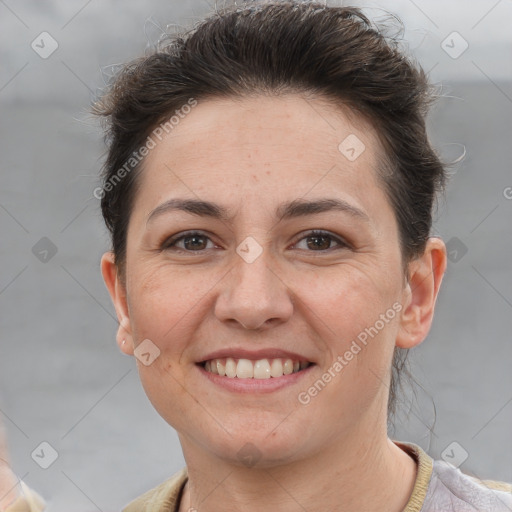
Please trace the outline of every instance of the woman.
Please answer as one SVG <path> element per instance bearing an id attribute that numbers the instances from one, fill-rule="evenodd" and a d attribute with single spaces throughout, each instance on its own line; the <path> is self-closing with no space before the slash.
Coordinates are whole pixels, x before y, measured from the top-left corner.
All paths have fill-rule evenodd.
<path id="1" fill-rule="evenodd" d="M 96 191 L 113 246 L 102 258 L 101 270 L 119 317 L 117 340 L 122 352 L 135 356 L 144 389 L 157 411 L 178 432 L 187 466 L 181 472 L 126 507 L 124 511 L 247 511 L 258 510 L 429 511 L 510 510 L 512 503 L 509 484 L 474 479 L 445 462 L 432 460 L 418 445 L 388 439 L 387 422 L 394 410 L 400 374 L 407 351 L 422 342 L 430 329 L 436 299 L 446 267 L 446 249 L 441 239 L 430 236 L 433 201 L 445 182 L 444 168 L 427 140 L 424 118 L 430 98 L 426 77 L 356 9 L 295 2 L 258 2 L 225 9 L 154 53 L 126 66 L 95 111 L 106 118 L 109 149 L 101 188 Z"/>

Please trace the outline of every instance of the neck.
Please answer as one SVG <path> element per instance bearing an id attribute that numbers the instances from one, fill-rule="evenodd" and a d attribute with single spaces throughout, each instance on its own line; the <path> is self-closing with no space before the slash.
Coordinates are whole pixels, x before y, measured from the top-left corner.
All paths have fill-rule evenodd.
<path id="1" fill-rule="evenodd" d="M 206 512 L 218 511 L 220 507 L 236 512 L 255 512 L 270 508 L 279 512 L 294 512 L 304 510 L 342 510 L 346 512 L 381 512 L 385 503 L 385 509 L 391 512 L 401 512 L 405 507 L 413 489 L 416 476 L 416 464 L 412 458 L 390 440 L 384 432 L 384 435 L 353 438 L 331 444 L 322 453 L 284 465 L 270 466 L 263 469 L 241 467 L 219 459 L 206 457 L 192 449 L 188 443 L 184 443 L 184 451 L 188 469 L 189 478 L 181 503 L 180 512 L 197 509 Z"/>

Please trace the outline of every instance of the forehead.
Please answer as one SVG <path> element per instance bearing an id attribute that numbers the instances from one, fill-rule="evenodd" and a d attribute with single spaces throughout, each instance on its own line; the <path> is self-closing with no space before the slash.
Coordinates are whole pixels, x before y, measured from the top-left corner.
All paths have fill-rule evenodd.
<path id="1" fill-rule="evenodd" d="M 164 199 L 174 190 L 201 197 L 215 195 L 220 199 L 243 194 L 245 198 L 256 195 L 261 199 L 299 197 L 311 193 L 324 193 L 333 189 L 358 197 L 377 187 L 376 172 L 381 148 L 374 129 L 363 117 L 322 98 L 313 98 L 293 94 L 277 97 L 258 96 L 239 98 L 217 98 L 201 101 L 179 117 L 175 116 L 172 128 L 153 138 L 156 144 L 144 161 L 138 201 L 148 205 Z"/>

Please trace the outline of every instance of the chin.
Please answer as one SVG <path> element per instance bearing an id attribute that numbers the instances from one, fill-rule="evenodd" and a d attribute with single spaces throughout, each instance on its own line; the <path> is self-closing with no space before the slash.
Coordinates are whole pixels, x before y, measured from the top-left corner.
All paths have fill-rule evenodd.
<path id="1" fill-rule="evenodd" d="M 209 447 L 212 454 L 228 463 L 249 467 L 268 468 L 282 465 L 291 462 L 298 457 L 300 453 L 305 451 L 306 430 L 298 425 L 284 425 L 282 415 L 275 415 L 272 421 L 261 422 L 249 421 L 230 426 L 226 431 L 204 432 L 200 433 L 204 440 L 203 444 Z"/>
<path id="2" fill-rule="evenodd" d="M 268 439 L 263 441 L 255 439 L 251 441 L 244 439 L 236 439 L 227 445 L 217 446 L 213 447 L 213 452 L 214 456 L 225 461 L 227 463 L 243 467 L 261 469 L 265 469 L 282 466 L 297 459 L 297 445 L 287 442 L 269 443 Z"/>

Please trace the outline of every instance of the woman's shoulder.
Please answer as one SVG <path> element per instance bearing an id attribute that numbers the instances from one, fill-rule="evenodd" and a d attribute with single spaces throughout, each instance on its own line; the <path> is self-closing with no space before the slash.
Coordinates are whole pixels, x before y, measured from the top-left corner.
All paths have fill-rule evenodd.
<path id="1" fill-rule="evenodd" d="M 442 460 L 434 460 L 420 447 L 412 443 L 396 443 L 413 456 L 418 464 L 418 474 L 416 484 L 410 501 L 404 512 L 473 512 L 477 511 L 496 512 L 510 512 L 512 508 L 512 484 L 494 480 L 483 480 L 462 472 L 459 468 Z"/>
<path id="2" fill-rule="evenodd" d="M 477 510 L 497 512 L 510 512 L 512 508 L 512 484 L 493 480 L 481 480 L 463 472 L 458 468 L 442 460 L 435 460 L 432 476 L 425 502 L 425 512 L 441 510 L 452 510 L 458 512 L 473 512 Z"/>
<path id="3" fill-rule="evenodd" d="M 179 499 L 183 488 L 187 480 L 187 469 L 185 467 L 169 479 L 141 496 L 126 506 L 122 512 L 176 512 L 179 505 Z"/>

